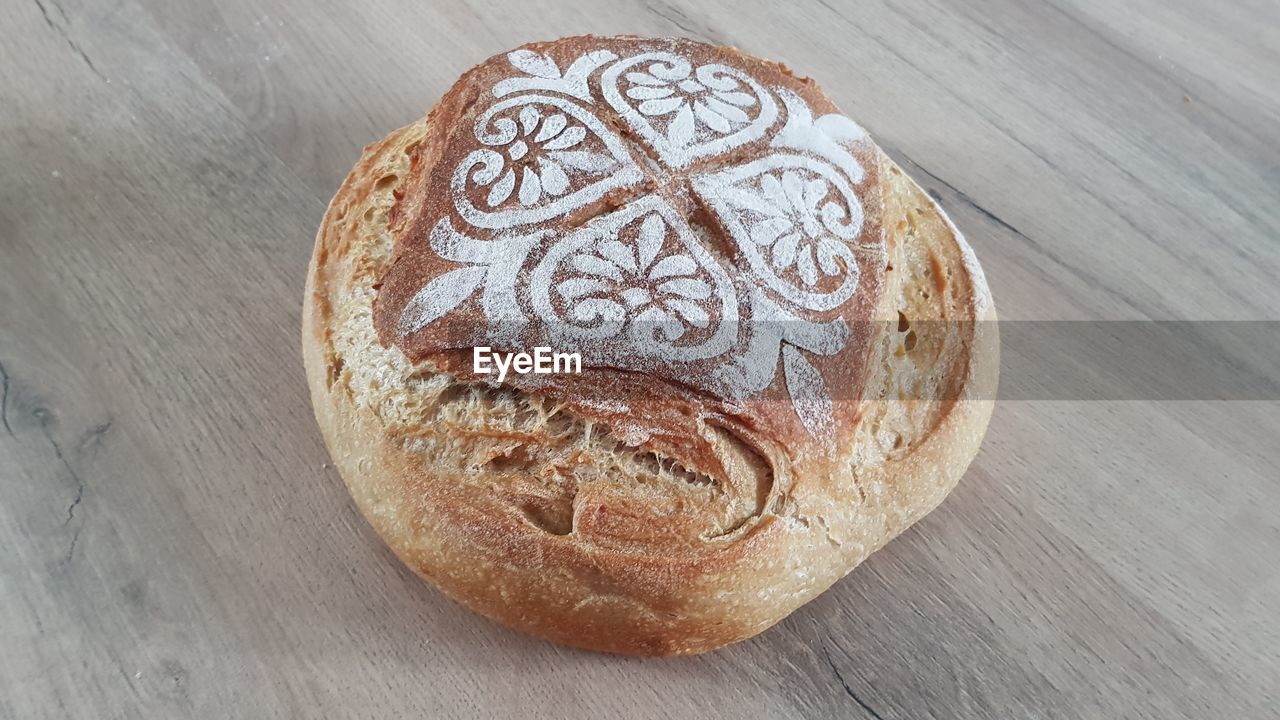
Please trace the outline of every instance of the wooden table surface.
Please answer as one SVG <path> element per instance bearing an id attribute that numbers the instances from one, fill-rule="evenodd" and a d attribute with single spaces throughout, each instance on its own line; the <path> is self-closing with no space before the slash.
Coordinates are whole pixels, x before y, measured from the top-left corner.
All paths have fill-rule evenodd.
<path id="1" fill-rule="evenodd" d="M 303 0 L 7 0 L 0 5 L 0 377 L 0 717 L 475 717 L 1276 718 L 1280 644 L 1280 410 L 1275 393 L 1245 401 L 1057 396 L 1001 401 L 975 465 L 943 506 L 821 597 L 758 638 L 700 658 L 641 660 L 570 651 L 512 633 L 455 605 L 400 566 L 357 513 L 328 459 L 311 414 L 297 345 L 305 265 L 324 206 L 364 144 L 421 115 L 469 65 L 522 42 L 584 32 L 695 36 L 782 60 L 816 79 L 946 206 L 979 252 L 1004 320 L 1280 320 L 1280 5 L 1272 1 L 1060 0 L 1045 2 L 662 0 L 584 4 Z M 1204 350 L 1229 365 L 1238 351 L 1225 343 Z"/>

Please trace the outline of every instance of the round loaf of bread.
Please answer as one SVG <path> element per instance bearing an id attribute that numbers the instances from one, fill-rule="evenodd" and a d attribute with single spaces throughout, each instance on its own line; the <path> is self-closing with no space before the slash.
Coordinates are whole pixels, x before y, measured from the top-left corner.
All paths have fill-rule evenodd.
<path id="1" fill-rule="evenodd" d="M 775 63 L 688 40 L 577 37 L 526 46 L 495 57 L 466 73 L 425 118 L 368 147 L 328 208 L 317 238 L 305 295 L 303 347 L 315 413 L 334 460 L 363 514 L 402 561 L 460 602 L 508 626 L 568 645 L 627 654 L 695 654 L 758 634 L 816 596 L 940 503 L 977 452 L 993 405 L 998 361 L 994 311 L 981 270 L 964 240 L 937 205 L 810 81 Z M 521 352 L 534 359 L 532 367 L 509 360 Z"/>

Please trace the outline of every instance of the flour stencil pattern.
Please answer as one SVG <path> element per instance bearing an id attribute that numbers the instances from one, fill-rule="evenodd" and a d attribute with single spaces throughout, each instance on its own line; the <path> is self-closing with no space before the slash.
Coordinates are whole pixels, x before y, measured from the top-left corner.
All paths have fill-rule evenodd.
<path id="1" fill-rule="evenodd" d="M 814 116 L 806 102 L 787 88 L 767 88 L 743 70 L 717 63 L 697 64 L 671 51 L 646 52 L 620 58 L 610 50 L 587 53 L 562 70 L 550 56 L 520 49 L 506 56 L 514 73 L 492 87 L 492 103 L 477 115 L 473 130 L 475 145 L 451 172 L 450 201 L 460 223 L 439 219 L 431 235 L 431 250 L 459 266 L 429 281 L 407 304 L 397 325 L 402 338 L 425 328 L 477 296 L 493 343 L 515 342 L 522 329 L 538 327 L 541 337 L 585 349 L 583 366 L 638 367 L 637 363 L 662 362 L 733 402 L 743 402 L 772 384 L 781 371 L 797 419 L 816 438 L 831 436 L 834 407 L 826 379 L 808 357 L 836 355 L 846 347 L 850 332 L 843 318 L 819 319 L 854 299 L 860 284 L 858 257 L 865 213 L 856 188 L 866 173 L 848 148 L 867 139 L 863 130 L 843 115 Z M 648 192 L 644 165 L 667 182 L 674 178 L 717 217 L 731 248 L 715 248 L 661 192 Z M 621 206 L 575 225 L 564 220 L 574 213 L 616 193 L 629 194 Z M 638 163 L 627 141 L 614 131 L 608 111 L 649 157 Z M 714 163 L 749 145 L 765 149 L 729 164 Z M 492 236 L 487 241 L 468 236 L 468 225 Z"/>

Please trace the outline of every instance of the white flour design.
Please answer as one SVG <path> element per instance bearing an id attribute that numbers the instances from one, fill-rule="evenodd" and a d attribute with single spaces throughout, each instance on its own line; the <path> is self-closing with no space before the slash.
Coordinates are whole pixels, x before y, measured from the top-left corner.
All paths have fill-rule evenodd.
<path id="1" fill-rule="evenodd" d="M 850 119 L 834 114 L 814 118 L 806 102 L 788 89 L 768 90 L 741 70 L 718 64 L 693 65 L 687 58 L 662 50 L 620 59 L 610 51 L 588 52 L 562 71 L 550 57 L 522 49 L 507 55 L 517 74 L 494 85 L 494 102 L 478 116 L 473 130 L 478 145 L 456 167 L 450 184 L 454 206 L 464 224 L 494 232 L 491 240 L 474 239 L 445 219 L 438 222 L 429 241 L 434 253 L 461 266 L 433 279 L 410 300 L 399 319 L 400 336 L 411 335 L 443 317 L 477 293 L 494 344 L 517 342 L 524 329 L 535 328 L 554 341 L 588 349 L 583 364 L 633 369 L 672 367 L 672 376 L 741 402 L 771 385 L 780 367 L 798 419 L 815 438 L 831 435 L 834 408 L 825 379 L 805 354 L 832 356 L 845 348 L 849 330 L 843 319 L 817 320 L 811 314 L 838 310 L 856 294 L 860 280 L 856 253 L 865 217 L 856 189 L 866 173 L 848 148 L 868 138 Z M 686 189 L 716 213 L 743 264 L 737 283 L 731 277 L 732 263 L 707 246 L 685 217 L 659 194 L 644 195 L 565 233 L 553 222 L 620 189 L 636 193 L 645 176 L 622 139 L 598 117 L 595 97 L 602 98 L 667 172 L 678 172 L 768 137 L 767 149 L 742 163 L 689 172 Z"/>

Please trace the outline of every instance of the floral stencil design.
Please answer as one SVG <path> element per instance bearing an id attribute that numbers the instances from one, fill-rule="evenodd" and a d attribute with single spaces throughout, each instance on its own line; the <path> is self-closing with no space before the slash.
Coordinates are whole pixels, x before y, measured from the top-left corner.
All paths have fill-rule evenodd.
<path id="1" fill-rule="evenodd" d="M 650 52 L 622 60 L 608 67 L 602 77 L 602 95 L 612 109 L 673 168 L 685 167 L 698 158 L 717 155 L 762 137 L 777 118 L 777 105 L 773 97 L 751 77 L 737 69 L 714 63 L 694 67 L 685 57 L 667 52 Z"/>
<path id="2" fill-rule="evenodd" d="M 600 175 L 619 165 L 611 156 L 576 149 L 588 135 L 584 126 L 570 124 L 565 113 L 544 114 L 534 105 L 525 105 L 519 112 L 518 129 L 513 139 L 504 148 L 508 160 L 506 172 L 494 183 L 485 200 L 489 207 L 497 207 L 508 200 L 517 187 L 517 170 L 520 171 L 517 196 L 521 204 L 528 206 L 537 204 L 544 194 L 558 196 L 565 194 L 571 186 L 566 169 Z"/>
<path id="3" fill-rule="evenodd" d="M 758 245 L 768 247 L 771 264 L 780 273 L 795 267 L 806 287 L 813 287 L 819 281 L 819 272 L 825 276 L 836 276 L 845 271 L 836 260 L 842 253 L 843 244 L 833 237 L 823 224 L 819 206 L 831 190 L 822 179 L 803 180 L 797 170 L 785 170 L 781 175 L 765 174 L 760 177 L 759 193 L 742 199 L 753 208 L 765 214 L 767 218 L 750 229 L 751 240 Z"/>
<path id="4" fill-rule="evenodd" d="M 599 318 L 622 324 L 630 316 L 635 322 L 655 324 L 669 342 L 684 336 L 687 327 L 707 328 L 712 318 L 699 303 L 713 295 L 710 284 L 698 276 L 699 268 L 693 258 L 683 253 L 668 254 L 658 259 L 664 243 L 665 226 L 659 214 L 649 214 L 641 224 L 635 246 L 625 244 L 614 238 L 603 239 L 569 256 L 567 262 L 574 272 L 556 286 L 556 293 L 572 306 L 571 315 L 575 321 L 586 322 Z"/>
<path id="5" fill-rule="evenodd" d="M 841 309 L 859 288 L 858 244 L 863 224 L 861 199 L 855 189 L 866 173 L 849 148 L 867 139 L 859 127 L 837 113 L 814 117 L 806 102 L 788 88 L 766 88 L 741 69 L 714 63 L 696 65 L 675 52 L 652 50 L 621 58 L 606 49 L 585 53 L 563 71 L 553 56 L 525 49 L 506 56 L 517 73 L 494 84 L 491 103 L 476 119 L 474 148 L 454 167 L 450 186 L 454 208 L 464 224 L 455 230 L 450 218 L 438 218 L 430 248 L 453 267 L 428 281 L 402 309 L 398 329 L 405 336 L 419 331 L 472 300 L 483 312 L 490 341 L 515 344 L 539 337 L 583 349 L 587 365 L 660 372 L 734 402 L 746 401 L 782 376 L 798 421 L 816 439 L 834 433 L 834 406 L 822 371 L 809 358 L 838 354 L 850 333 L 844 318 L 827 314 Z M 720 221 L 728 247 L 716 247 L 688 216 L 689 207 L 701 207 Z M 565 217 L 594 203 L 598 209 L 566 224 Z M 474 238 L 467 227 L 489 232 Z"/>
<path id="6" fill-rule="evenodd" d="M 740 90 L 742 84 L 730 75 L 719 73 L 711 66 L 698 67 L 695 80 L 688 66 L 675 66 L 652 63 L 647 72 L 631 71 L 624 76 L 631 85 L 625 94 L 628 98 L 638 101 L 637 111 L 649 117 L 676 113 L 667 130 L 668 139 L 674 144 L 685 144 L 694 138 L 700 125 L 723 135 L 749 122 L 749 115 L 742 109 L 758 104 L 754 96 Z"/>

